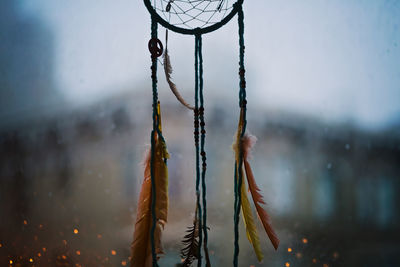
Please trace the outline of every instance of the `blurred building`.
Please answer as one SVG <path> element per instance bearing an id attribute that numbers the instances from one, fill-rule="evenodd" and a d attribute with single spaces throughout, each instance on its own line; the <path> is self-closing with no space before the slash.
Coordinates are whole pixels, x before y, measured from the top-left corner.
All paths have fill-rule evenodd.
<path id="1" fill-rule="evenodd" d="M 54 111 L 62 109 L 64 103 L 61 93 L 56 89 L 54 55 L 55 49 L 54 36 L 48 25 L 38 18 L 24 12 L 21 7 L 22 3 L 7 0 L 0 2 L 0 118 L 0 129 L 12 125 L 17 125 L 22 121 L 34 118 L 46 113 L 50 109 Z"/>
<path id="2" fill-rule="evenodd" d="M 28 253 L 22 244 L 24 239 L 40 235 L 33 231 L 21 231 L 15 226 L 27 221 L 46 226 L 49 232 L 41 238 L 56 250 L 55 245 L 64 234 L 78 226 L 83 230 L 103 233 L 113 231 L 114 227 L 132 229 L 138 195 L 143 177 L 140 161 L 148 143 L 151 124 L 151 105 L 145 101 L 139 102 L 135 96 L 124 96 L 84 109 L 2 130 L 0 141 L 1 218 L 9 218 L 2 221 L 2 243 L 10 243 L 14 237 L 22 234 L 24 238 L 14 242 L 8 253 L 2 252 L 1 257 Z M 264 113 L 257 111 L 257 116 L 249 119 L 249 129 L 259 138 L 251 160 L 257 181 L 265 197 L 276 228 L 283 233 L 283 242 L 292 242 L 293 236 L 285 234 L 286 230 L 297 236 L 304 235 L 311 239 L 322 240 L 328 246 L 325 250 L 320 246 L 314 250 L 335 251 L 345 255 L 362 244 L 389 246 L 397 237 L 399 214 L 396 207 L 399 202 L 400 147 L 399 136 L 396 127 L 379 132 L 367 132 L 348 125 L 331 125 L 312 119 L 293 114 L 277 113 Z M 192 132 L 193 116 L 175 102 L 162 104 L 162 110 L 164 133 L 171 156 L 169 161 L 171 208 L 172 218 L 170 224 L 179 224 L 179 216 L 189 222 L 194 205 L 194 152 Z M 233 205 L 233 156 L 230 147 L 235 129 L 236 117 L 223 108 L 211 105 L 206 113 L 208 169 L 207 173 L 210 220 L 215 224 L 221 224 L 230 219 Z M 109 236 L 109 243 L 119 247 L 122 241 L 114 236 Z M 305 253 L 304 257 L 314 257 L 315 252 Z M 129 255 L 129 246 L 125 246 L 125 257 Z M 121 238 L 128 244 L 131 236 Z"/>

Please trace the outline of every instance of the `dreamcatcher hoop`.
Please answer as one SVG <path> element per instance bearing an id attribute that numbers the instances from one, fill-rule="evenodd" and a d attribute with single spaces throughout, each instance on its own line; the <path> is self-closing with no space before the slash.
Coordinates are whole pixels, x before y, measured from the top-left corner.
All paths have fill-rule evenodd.
<path id="1" fill-rule="evenodd" d="M 244 0 L 237 0 L 232 6 L 232 10 L 220 21 L 214 24 L 207 26 L 203 28 L 201 27 L 197 27 L 193 29 L 189 29 L 176 26 L 171 24 L 159 15 L 157 11 L 156 11 L 151 3 L 151 0 L 144 0 L 145 5 L 151 15 L 153 20 L 155 20 L 164 27 L 170 30 L 181 34 L 192 35 L 199 35 L 209 33 L 214 31 L 220 28 L 226 24 L 238 13 L 239 9 L 243 3 Z"/>

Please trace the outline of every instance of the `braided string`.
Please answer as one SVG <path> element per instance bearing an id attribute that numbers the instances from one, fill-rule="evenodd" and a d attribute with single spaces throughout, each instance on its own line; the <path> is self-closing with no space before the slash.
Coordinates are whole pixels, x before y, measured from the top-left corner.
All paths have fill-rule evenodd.
<path id="1" fill-rule="evenodd" d="M 151 245 L 152 259 L 152 263 L 153 267 L 158 267 L 155 246 L 154 237 L 156 225 L 157 221 L 155 208 L 156 206 L 156 190 L 155 175 L 154 171 L 155 165 L 154 163 L 155 159 L 155 144 L 156 132 L 161 136 L 158 125 L 159 125 L 159 120 L 157 108 L 158 103 L 157 80 L 157 58 L 153 53 L 151 57 L 152 61 L 151 70 L 153 101 L 152 105 L 153 111 L 152 115 L 153 123 L 153 128 L 151 134 L 151 158 L 150 162 L 151 182 L 151 206 L 152 224 L 150 233 Z M 151 30 L 151 38 L 157 38 L 157 23 L 152 17 Z"/>
<path id="2" fill-rule="evenodd" d="M 201 45 L 201 41 L 198 41 L 201 39 L 201 35 L 196 35 L 195 38 L 195 99 L 194 122 L 194 134 L 196 153 L 196 188 L 197 206 L 198 212 L 199 232 L 199 236 L 198 267 L 201 267 L 201 256 L 202 234 L 202 212 L 200 200 L 200 161 L 199 130 L 199 73 L 199 50 Z"/>
<path id="3" fill-rule="evenodd" d="M 236 267 L 238 266 L 239 243 L 239 216 L 237 213 L 238 206 L 240 208 L 238 205 L 238 198 L 240 195 L 238 192 L 238 185 L 237 164 L 235 160 L 234 169 L 234 219 L 234 253 L 233 266 Z"/>
<path id="4" fill-rule="evenodd" d="M 204 236 L 203 241 L 204 251 L 206 259 L 206 263 L 209 263 L 208 247 L 207 246 L 208 241 L 207 222 L 207 213 L 206 190 L 206 184 L 205 180 L 207 164 L 206 163 L 205 141 L 206 129 L 205 131 L 204 110 L 203 83 L 203 70 L 202 47 L 202 38 L 199 34 L 197 38 L 198 40 L 199 76 L 199 89 L 200 105 L 199 112 L 201 132 L 200 147 L 201 150 L 200 154 L 202 159 L 202 169 L 201 173 L 202 191 L 203 218 L 203 230 Z"/>
<path id="5" fill-rule="evenodd" d="M 240 139 L 244 136 L 246 129 L 247 122 L 246 117 L 246 103 L 247 105 L 246 94 L 245 69 L 244 66 L 244 52 L 245 48 L 244 43 L 244 16 L 242 6 L 240 4 L 238 12 L 239 43 L 239 79 L 240 77 L 239 86 L 239 105 L 241 109 L 241 115 L 243 120 L 243 124 L 240 135 Z M 235 162 L 235 173 L 234 177 L 235 181 L 234 183 L 235 187 L 235 199 L 234 226 L 235 237 L 234 246 L 234 259 L 233 261 L 234 267 L 238 267 L 239 243 L 239 222 L 241 202 L 241 190 L 243 177 L 241 171 L 243 163 L 243 154 L 242 147 L 243 146 L 239 145 L 239 161 L 237 166 Z"/>

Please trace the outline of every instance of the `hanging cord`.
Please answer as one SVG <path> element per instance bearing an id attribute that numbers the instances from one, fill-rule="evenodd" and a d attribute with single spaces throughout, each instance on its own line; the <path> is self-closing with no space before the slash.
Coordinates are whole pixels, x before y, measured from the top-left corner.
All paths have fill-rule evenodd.
<path id="1" fill-rule="evenodd" d="M 237 213 L 238 201 L 238 191 L 238 185 L 237 168 L 237 164 L 235 160 L 234 169 L 234 255 L 233 266 L 236 267 L 238 266 L 238 262 L 239 246 L 238 242 L 239 238 L 239 231 L 238 224 L 239 226 Z"/>
<path id="2" fill-rule="evenodd" d="M 202 234 L 202 211 L 200 201 L 200 154 L 199 149 L 200 151 L 199 144 L 199 108 L 199 49 L 201 45 L 201 41 L 199 42 L 201 35 L 196 35 L 195 38 L 195 98 L 194 121 L 194 135 L 196 151 L 196 191 L 198 215 L 199 229 L 199 236 L 198 267 L 201 267 L 201 256 Z"/>
<path id="3" fill-rule="evenodd" d="M 238 17 L 239 39 L 239 76 L 240 80 L 239 85 L 240 88 L 239 93 L 239 103 L 241 115 L 243 119 L 243 124 L 240 135 L 240 139 L 244 136 L 246 129 L 247 120 L 246 119 L 246 106 L 247 102 L 246 97 L 246 83 L 245 79 L 244 56 L 244 52 L 245 48 L 244 43 L 244 16 L 243 12 L 242 5 L 240 5 L 238 11 Z M 234 262 L 233 260 L 234 267 L 238 267 L 239 243 L 239 221 L 240 217 L 241 197 L 241 190 L 243 177 L 241 172 L 243 161 L 243 154 L 242 147 L 243 146 L 239 145 L 239 161 L 237 167 L 235 163 L 235 183 L 235 199 L 234 228 L 235 236 L 234 247 L 235 245 L 234 254 Z M 241 139 L 238 141 L 241 142 Z"/>
<path id="4" fill-rule="evenodd" d="M 201 132 L 200 147 L 201 151 L 200 153 L 202 160 L 202 169 L 201 173 L 202 191 L 203 219 L 202 226 L 203 224 L 203 231 L 204 235 L 203 242 L 206 263 L 206 267 L 211 266 L 209 257 L 207 244 L 208 240 L 207 223 L 207 213 L 206 190 L 206 183 L 205 181 L 207 164 L 206 163 L 205 141 L 206 129 L 205 131 L 204 110 L 203 83 L 203 70 L 202 47 L 202 36 L 198 35 L 197 39 L 198 39 L 199 77 L 199 89 L 200 105 L 199 112 Z"/>
<path id="5" fill-rule="evenodd" d="M 152 259 L 152 263 L 153 267 L 158 267 L 157 261 L 157 257 L 155 247 L 154 237 L 156 225 L 157 221 L 155 208 L 156 206 L 156 189 L 154 163 L 155 159 L 155 143 L 156 133 L 161 136 L 158 125 L 159 125 L 159 118 L 157 108 L 158 103 L 157 80 L 157 58 L 156 53 L 153 53 L 154 49 L 151 53 L 152 64 L 151 67 L 152 75 L 151 73 L 152 83 L 153 102 L 152 106 L 153 110 L 152 116 L 153 122 L 153 128 L 151 134 L 151 159 L 150 163 L 151 181 L 151 206 L 152 224 L 150 234 L 151 243 Z M 157 22 L 152 17 L 151 32 L 151 36 L 152 40 L 157 40 Z"/>

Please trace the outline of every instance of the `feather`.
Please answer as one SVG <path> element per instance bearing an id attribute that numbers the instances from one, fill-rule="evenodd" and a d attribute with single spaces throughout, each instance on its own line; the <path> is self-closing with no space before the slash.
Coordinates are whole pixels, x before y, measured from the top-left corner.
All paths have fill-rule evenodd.
<path id="1" fill-rule="evenodd" d="M 249 187 L 249 190 L 253 199 L 254 204 L 256 208 L 257 214 L 262 224 L 275 249 L 279 246 L 279 240 L 271 225 L 270 218 L 268 214 L 261 205 L 265 203 L 258 187 L 255 181 L 250 164 L 248 160 L 250 157 L 250 152 L 257 139 L 255 136 L 245 133 L 243 137 L 240 137 L 244 126 L 243 113 L 243 109 L 241 109 L 238 127 L 232 147 L 235 153 L 236 166 L 238 166 L 236 171 L 241 173 L 243 178 L 243 165 L 239 166 L 240 158 L 240 152 L 242 152 L 244 167 Z M 241 206 L 245 223 L 247 236 L 250 242 L 253 246 L 254 250 L 259 261 L 261 261 L 263 257 L 260 246 L 260 243 L 252 213 L 250 204 L 247 195 L 246 185 L 244 180 L 242 180 L 241 195 L 241 199 L 242 201 Z"/>
<path id="2" fill-rule="evenodd" d="M 166 46 L 164 54 L 163 59 L 164 70 L 167 82 L 168 83 L 171 90 L 179 102 L 186 107 L 191 110 L 194 110 L 194 107 L 187 103 L 184 99 L 180 94 L 174 82 L 171 81 L 172 68 L 169 55 L 167 46 L 168 40 L 168 30 L 166 30 Z"/>
<path id="3" fill-rule="evenodd" d="M 271 220 L 267 212 L 263 208 L 260 204 L 265 204 L 263 197 L 260 192 L 260 188 L 257 186 L 250 164 L 248 160 L 250 153 L 250 151 L 254 144 L 256 143 L 257 139 L 256 137 L 250 134 L 245 134 L 242 144 L 243 146 L 244 166 L 246 173 L 247 180 L 249 184 L 249 189 L 255 205 L 257 212 L 259 218 L 271 242 L 275 249 L 278 249 L 279 244 L 279 240 L 271 224 Z"/>
<path id="4" fill-rule="evenodd" d="M 138 208 L 133 239 L 131 246 L 131 267 L 152 267 L 152 262 L 151 242 L 150 233 L 152 224 L 151 205 L 151 197 L 152 193 L 150 163 L 151 159 L 150 150 L 146 152 L 145 163 L 144 178 L 139 196 Z M 167 221 L 168 209 L 168 171 L 165 160 L 170 157 L 166 149 L 166 145 L 162 138 L 155 134 L 155 144 L 154 167 L 154 177 L 156 185 L 156 205 L 155 209 L 156 219 L 156 225 L 154 235 L 154 242 L 157 255 L 164 254 L 161 242 L 161 236 L 164 226 Z"/>
<path id="5" fill-rule="evenodd" d="M 248 201 L 246 186 L 245 181 L 243 178 L 241 188 L 241 207 L 243 212 L 243 216 L 247 237 L 249 241 L 252 245 L 256 254 L 258 260 L 260 261 L 264 258 L 261 249 L 260 242 L 255 223 L 249 200 Z M 243 116 L 243 109 L 240 113 L 239 123 L 236 135 L 235 141 L 232 146 L 235 153 L 236 166 L 238 166 L 236 170 L 237 173 L 241 173 L 244 178 L 242 166 L 239 166 L 240 157 L 241 139 L 241 133 L 244 125 Z"/>
<path id="6" fill-rule="evenodd" d="M 193 226 L 189 227 L 182 241 L 183 246 L 184 246 L 181 251 L 181 256 L 183 260 L 182 264 L 179 265 L 182 267 L 190 267 L 194 260 L 198 260 L 199 256 L 199 240 L 198 242 L 199 234 L 199 224 L 197 210 L 197 205 L 196 203 L 196 208 L 195 217 L 193 221 Z"/>
<path id="7" fill-rule="evenodd" d="M 243 152 L 244 156 L 244 164 L 246 175 L 248 181 L 249 187 L 256 209 L 259 218 L 262 223 L 265 230 L 275 249 L 277 249 L 279 245 L 279 240 L 274 230 L 271 225 L 271 220 L 268 214 L 264 208 L 260 205 L 265 203 L 263 197 L 260 192 L 260 190 L 256 183 L 250 164 L 248 160 L 250 153 L 250 151 L 257 139 L 254 135 L 246 134 L 242 139 Z"/>
<path id="8" fill-rule="evenodd" d="M 253 247 L 258 260 L 259 261 L 263 260 L 263 255 L 261 249 L 260 242 L 253 215 L 250 205 L 250 203 L 247 197 L 247 192 L 245 183 L 243 181 L 241 188 L 241 197 L 242 203 L 241 208 L 242 206 L 243 215 L 247 237 Z"/>

